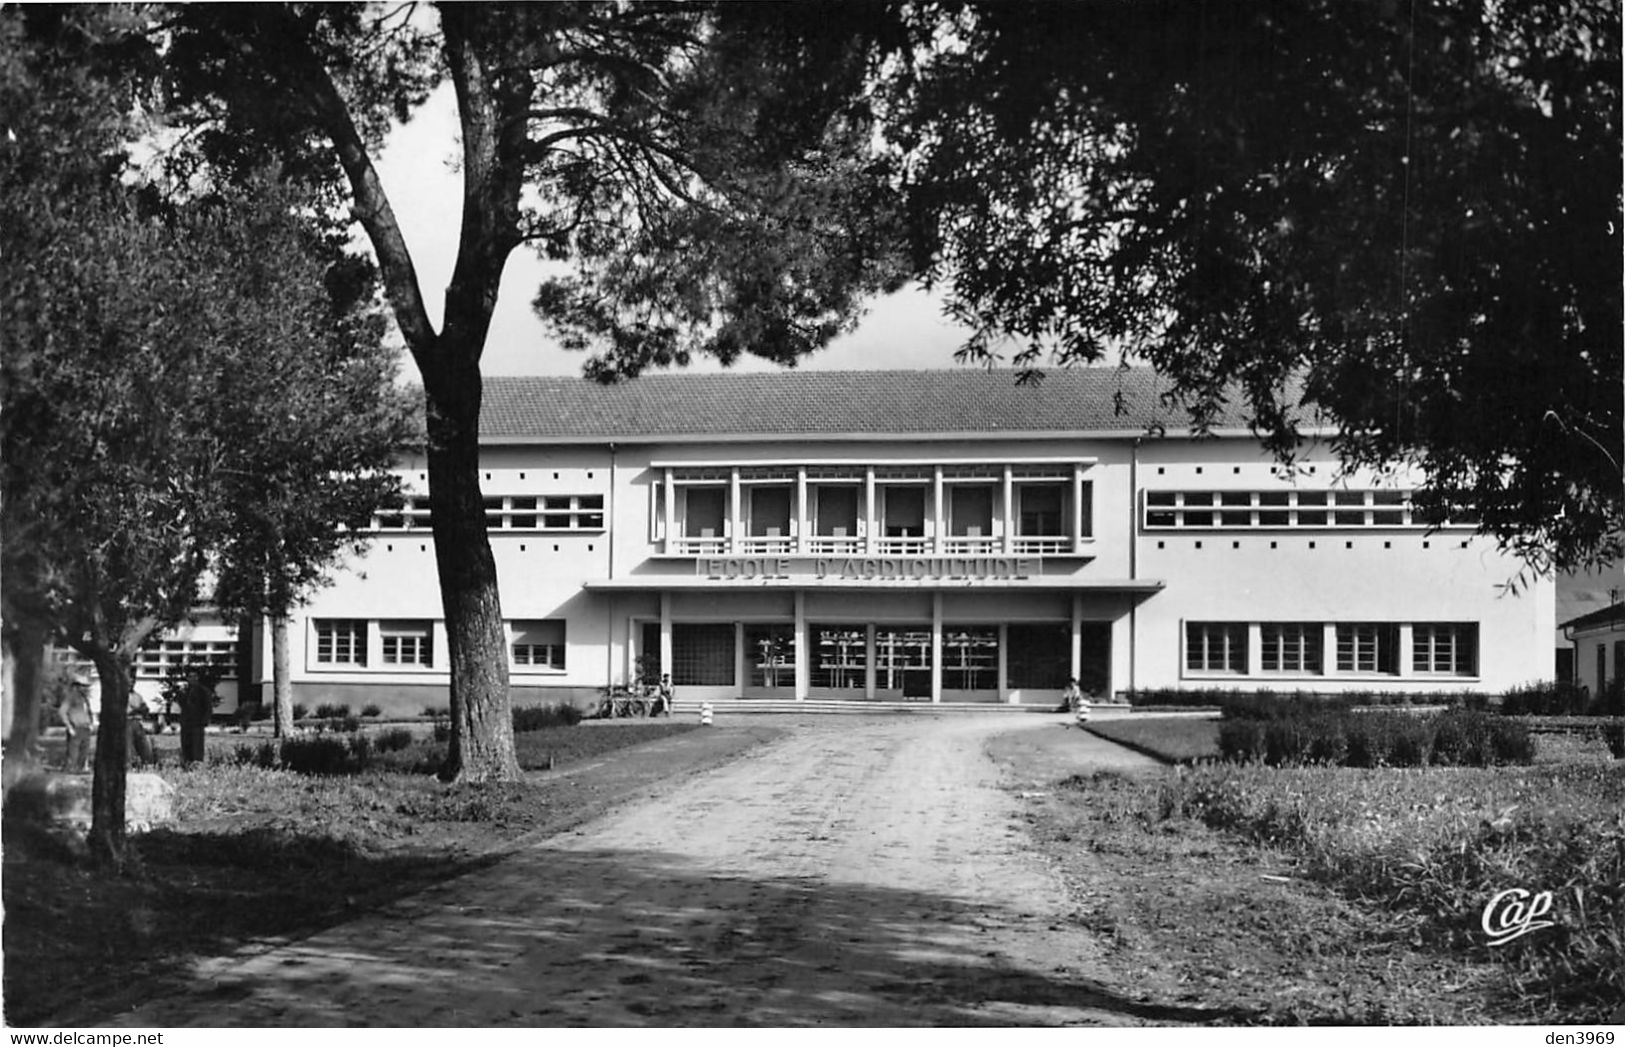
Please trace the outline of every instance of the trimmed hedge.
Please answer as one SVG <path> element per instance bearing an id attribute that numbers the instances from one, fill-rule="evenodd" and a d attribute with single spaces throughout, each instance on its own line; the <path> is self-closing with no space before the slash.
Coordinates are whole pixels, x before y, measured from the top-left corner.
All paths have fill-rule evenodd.
<path id="1" fill-rule="evenodd" d="M 1312 706 L 1317 709 L 1344 709 L 1356 707 L 1374 707 L 1443 706 L 1451 708 L 1487 709 L 1491 703 L 1489 696 L 1471 692 L 1413 692 L 1364 690 L 1341 692 L 1314 692 L 1301 690 L 1278 692 L 1265 688 L 1199 689 L 1160 688 L 1121 692 L 1131 706 L 1138 708 L 1167 707 L 1188 707 L 1217 708 L 1227 712 L 1233 708 L 1243 709 Z"/>
<path id="2" fill-rule="evenodd" d="M 1316 712 L 1268 717 L 1238 716 L 1225 718 L 1220 724 L 1218 742 L 1222 759 L 1234 762 L 1260 762 L 1273 766 L 1330 765 L 1365 767 L 1486 766 L 1530 763 L 1535 749 L 1525 724 L 1469 709 L 1427 715 L 1392 712 Z"/>
<path id="3" fill-rule="evenodd" d="M 557 703 L 539 706 L 517 707 L 512 710 L 514 731 L 517 733 L 578 724 L 583 717 L 582 711 L 574 705 L 567 703 Z"/>

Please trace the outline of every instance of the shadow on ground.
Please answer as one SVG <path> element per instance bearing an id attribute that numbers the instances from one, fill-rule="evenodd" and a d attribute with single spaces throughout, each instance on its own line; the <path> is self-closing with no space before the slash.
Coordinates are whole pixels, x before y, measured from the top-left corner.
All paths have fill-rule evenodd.
<path id="1" fill-rule="evenodd" d="M 1023 916 L 899 888 L 882 889 L 831 882 L 757 881 L 696 873 L 673 856 L 644 853 L 555 851 L 541 848 L 434 887 L 375 914 L 243 960 L 207 963 L 170 994 L 102 1021 L 142 1026 L 703 1026 L 1119 1024 L 1233 1023 L 1249 1015 L 1161 1004 L 1077 975 L 1064 955 L 1049 956 L 1042 969 L 1011 959 L 1025 937 L 1041 936 L 1048 926 L 1022 926 Z"/>

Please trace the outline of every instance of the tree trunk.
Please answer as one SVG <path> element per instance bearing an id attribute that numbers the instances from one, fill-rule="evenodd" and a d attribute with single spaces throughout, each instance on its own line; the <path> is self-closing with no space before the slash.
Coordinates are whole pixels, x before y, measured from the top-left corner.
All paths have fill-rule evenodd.
<path id="1" fill-rule="evenodd" d="M 133 672 L 130 661 L 103 647 L 88 650 L 100 678 L 100 718 L 93 764 L 91 850 L 97 861 L 115 868 L 122 867 L 126 853 L 126 780 L 128 757 L 127 712 Z"/>
<path id="2" fill-rule="evenodd" d="M 288 636 L 288 617 L 284 614 L 271 618 L 274 725 L 274 738 L 281 739 L 287 737 L 292 731 L 293 715 Z"/>
<path id="3" fill-rule="evenodd" d="M 4 656 L 8 667 L 7 693 L 10 697 L 12 718 L 4 749 L 5 762 L 19 768 L 38 763 L 38 756 L 43 680 L 47 634 L 46 630 L 36 622 L 25 618 L 7 626 Z"/>
<path id="4" fill-rule="evenodd" d="M 505 634 L 494 559 L 488 539 L 479 474 L 478 420 L 481 386 L 477 352 L 445 352 L 437 380 L 425 380 L 428 409 L 428 471 L 433 532 L 450 658 L 452 731 L 442 778 L 452 781 L 518 780 L 520 772 L 514 752 Z"/>

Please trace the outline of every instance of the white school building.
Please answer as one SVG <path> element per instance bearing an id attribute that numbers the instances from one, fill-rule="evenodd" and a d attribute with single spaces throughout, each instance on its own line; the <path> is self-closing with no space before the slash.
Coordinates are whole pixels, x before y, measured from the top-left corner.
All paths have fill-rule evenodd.
<path id="1" fill-rule="evenodd" d="M 1184 414 L 1159 402 L 1164 383 L 1147 369 L 1052 370 L 1037 384 L 1017 385 L 1012 371 L 665 374 L 607 387 L 572 378 L 487 378 L 481 480 L 506 623 L 514 704 L 596 700 L 603 686 L 630 682 L 640 668 L 670 672 L 682 702 L 828 699 L 861 702 L 996 703 L 1053 708 L 1069 676 L 1101 698 L 1144 689 L 1269 688 L 1278 691 L 1496 691 L 1554 676 L 1552 582 L 1506 592 L 1520 565 L 1467 526 L 1429 526 L 1412 514 L 1406 476 L 1343 472 L 1327 448 L 1310 447 L 1291 469 L 1268 457 L 1240 418 L 1221 418 L 1211 436 L 1192 436 Z M 401 464 L 409 498 L 377 517 L 366 553 L 344 564 L 292 622 L 295 701 L 415 715 L 447 704 L 448 658 L 422 460 Z M 150 683 L 171 660 L 209 645 L 226 658 L 232 630 L 206 624 L 171 636 L 142 660 Z M 240 661 L 268 695 L 269 637 L 262 629 Z"/>

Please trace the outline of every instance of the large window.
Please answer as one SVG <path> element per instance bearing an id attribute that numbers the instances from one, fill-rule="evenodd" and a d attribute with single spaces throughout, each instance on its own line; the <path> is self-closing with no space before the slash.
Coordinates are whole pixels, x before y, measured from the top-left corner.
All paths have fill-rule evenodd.
<path id="1" fill-rule="evenodd" d="M 745 653 L 749 670 L 749 686 L 756 688 L 779 689 L 793 689 L 795 683 L 796 653 L 794 638 L 794 626 L 790 624 L 766 624 L 762 625 L 747 625 L 744 630 Z"/>
<path id="2" fill-rule="evenodd" d="M 820 485 L 815 488 L 815 527 L 817 535 L 822 537 L 855 538 L 858 533 L 859 507 L 862 496 L 862 488 L 856 486 Z"/>
<path id="3" fill-rule="evenodd" d="M 1243 623 L 1190 622 L 1186 627 L 1186 669 L 1195 672 L 1244 674 L 1248 671 L 1247 660 L 1247 626 Z"/>
<path id="4" fill-rule="evenodd" d="M 1261 627 L 1261 671 L 1268 672 L 1318 674 L 1322 672 L 1323 627 L 1318 623 L 1264 623 Z"/>
<path id="5" fill-rule="evenodd" d="M 790 534 L 791 506 L 794 492 L 792 488 L 779 486 L 754 485 L 749 488 L 748 505 L 748 533 L 753 537 L 787 538 Z"/>
<path id="6" fill-rule="evenodd" d="M 365 666 L 367 662 L 367 622 L 363 620 L 345 619 L 315 619 L 313 624 L 316 640 L 316 665 L 331 665 Z"/>
<path id="7" fill-rule="evenodd" d="M 1008 685 L 1015 689 L 1041 689 L 1058 691 L 1065 687 L 1070 672 L 1071 654 L 1070 626 L 1063 623 L 1013 624 L 1006 628 L 1007 647 L 1006 666 Z"/>
<path id="8" fill-rule="evenodd" d="M 931 658 L 932 634 L 929 626 L 877 628 L 875 635 L 876 689 L 885 690 L 900 690 L 904 697 L 931 697 Z"/>
<path id="9" fill-rule="evenodd" d="M 724 533 L 727 491 L 721 487 L 689 487 L 680 491 L 682 511 L 682 532 L 687 538 L 720 538 Z"/>
<path id="10" fill-rule="evenodd" d="M 1392 527 L 1420 525 L 1425 521 L 1413 519 L 1408 492 L 1389 490 L 1332 490 L 1314 491 L 1280 490 L 1276 491 L 1147 491 L 1145 497 L 1143 520 L 1146 529 L 1256 528 L 1321 528 Z"/>
<path id="11" fill-rule="evenodd" d="M 433 627 L 430 621 L 386 621 L 380 623 L 382 663 L 386 665 L 429 667 L 433 665 Z"/>
<path id="12" fill-rule="evenodd" d="M 950 488 L 949 505 L 949 534 L 958 537 L 991 537 L 993 533 L 993 510 L 995 491 L 991 486 L 964 484 L 955 484 Z"/>
<path id="13" fill-rule="evenodd" d="M 998 666 L 998 629 L 994 626 L 944 626 L 942 643 L 942 685 L 944 689 L 971 691 L 996 689 Z"/>
<path id="14" fill-rule="evenodd" d="M 514 622 L 511 648 L 512 662 L 515 667 L 534 669 L 562 670 L 566 668 L 566 634 L 565 621 L 560 619 Z"/>
<path id="15" fill-rule="evenodd" d="M 882 526 L 884 535 L 891 538 L 918 538 L 924 536 L 925 502 L 925 487 L 912 486 L 890 486 L 882 489 L 883 518 Z"/>
<path id="16" fill-rule="evenodd" d="M 1430 623 L 1414 625 L 1412 631 L 1412 669 L 1419 673 L 1471 676 L 1477 675 L 1477 625 L 1470 623 Z"/>
<path id="17" fill-rule="evenodd" d="M 142 678 L 163 678 L 184 666 L 207 664 L 227 669 L 234 677 L 237 655 L 237 644 L 235 640 L 155 640 L 148 641 L 137 653 L 135 661 L 135 675 Z"/>
<path id="18" fill-rule="evenodd" d="M 1398 673 L 1398 626 L 1388 623 L 1349 623 L 1336 626 L 1336 667 L 1338 672 L 1394 674 Z"/>
<path id="19" fill-rule="evenodd" d="M 717 686 L 735 686 L 735 626 L 730 623 L 674 623 L 672 627 L 672 680 L 675 685 Z"/>
<path id="20" fill-rule="evenodd" d="M 374 526 L 380 530 L 430 530 L 432 526 L 429 500 L 427 496 L 406 498 L 401 505 L 378 511 L 374 516 Z"/>
<path id="21" fill-rule="evenodd" d="M 820 688 L 864 690 L 866 686 L 867 652 L 866 628 L 860 625 L 812 625 L 809 630 L 815 652 L 815 659 L 811 668 L 810 686 Z"/>
<path id="22" fill-rule="evenodd" d="M 1058 537 L 1067 535 L 1064 513 L 1066 486 L 1058 483 L 1020 484 L 1016 489 L 1018 535 L 1026 537 Z"/>

